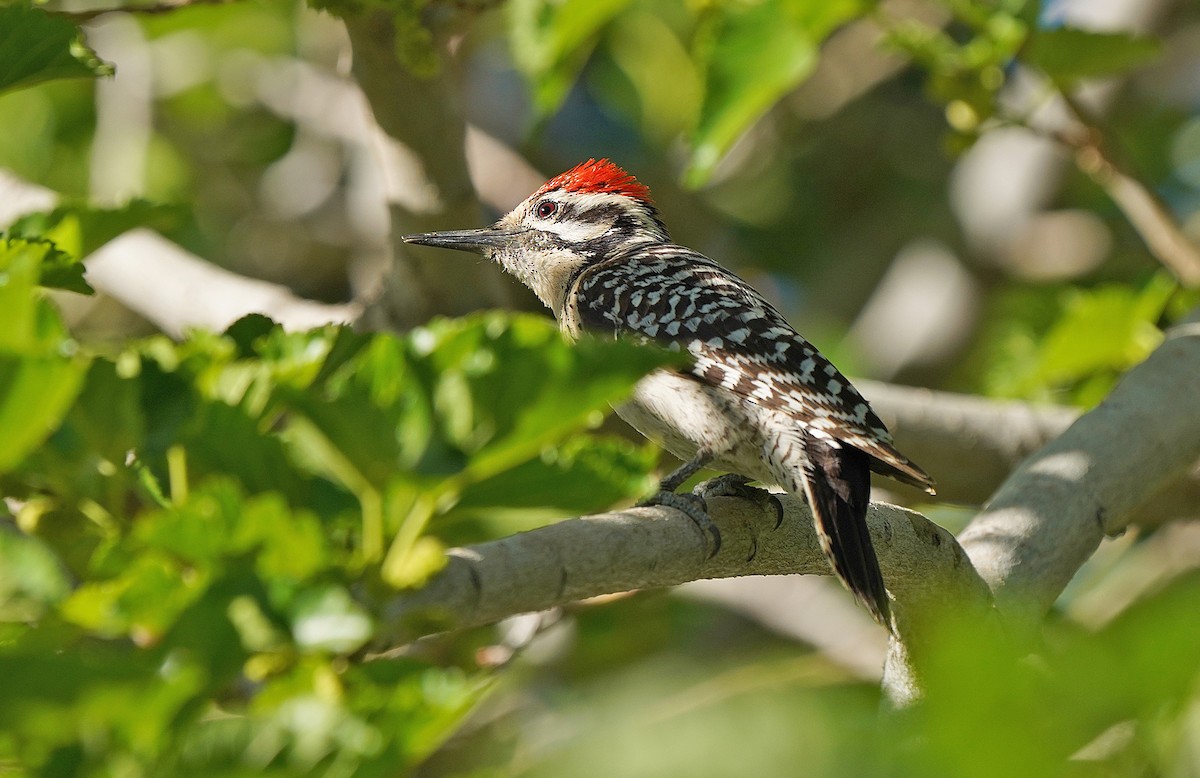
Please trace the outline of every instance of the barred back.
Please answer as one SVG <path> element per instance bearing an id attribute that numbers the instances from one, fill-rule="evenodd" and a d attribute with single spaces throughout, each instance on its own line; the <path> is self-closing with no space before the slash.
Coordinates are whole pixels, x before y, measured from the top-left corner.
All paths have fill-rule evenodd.
<path id="1" fill-rule="evenodd" d="M 750 404 L 782 413 L 814 437 L 855 447 L 870 456 L 873 468 L 923 489 L 932 486 L 929 476 L 894 448 L 889 431 L 845 377 L 786 322 L 781 314 L 740 278 L 699 253 L 675 244 L 640 246 L 629 252 L 585 267 L 574 282 L 574 310 L 585 330 L 640 336 L 672 348 L 686 350 L 695 360 L 689 373 L 699 381 L 725 389 Z"/>

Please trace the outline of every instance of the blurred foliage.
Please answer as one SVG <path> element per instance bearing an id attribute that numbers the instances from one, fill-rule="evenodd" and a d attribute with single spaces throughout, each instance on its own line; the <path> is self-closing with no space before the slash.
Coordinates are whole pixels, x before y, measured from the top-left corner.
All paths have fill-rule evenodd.
<path id="1" fill-rule="evenodd" d="M 347 58 L 341 28 L 293 3 L 269 0 L 98 19 L 91 31 L 131 61 L 122 67 L 143 103 L 99 91 L 93 78 L 110 72 L 68 16 L 0 3 L 0 166 L 65 195 L 72 204 L 13 223 L 0 244 L 0 640 L 0 773 L 26 775 L 439 775 L 734 775 L 1200 775 L 1199 580 L 1185 576 L 1092 631 L 1052 622 L 1037 658 L 982 641 L 971 625 L 949 625 L 928 645 L 925 704 L 880 718 L 878 688 L 736 616 L 653 593 L 575 609 L 558 632 L 500 673 L 484 669 L 474 652 L 491 634 L 453 635 L 397 657 L 365 659 L 379 630 L 381 597 L 435 574 L 447 544 L 477 541 L 628 501 L 651 490 L 655 451 L 590 431 L 639 376 L 671 357 L 591 340 L 570 349 L 545 321 L 494 314 L 432 324 L 403 336 L 361 334 L 339 326 L 288 334 L 264 317 L 246 317 L 224 332 L 92 342 L 59 315 L 91 290 L 78 260 L 127 228 L 149 226 L 213 261 L 331 300 L 348 295 L 348 255 L 370 252 L 379 238 L 363 212 L 379 194 L 331 85 L 344 78 Z M 1008 115 L 999 97 L 1018 71 L 1039 72 L 1051 91 L 1155 63 L 1158 41 L 1053 24 L 1050 2 L 946 0 L 944 23 L 893 15 L 891 6 L 853 0 L 563 0 L 344 2 L 312 3 L 341 17 L 383 10 L 394 18 L 399 62 L 432 76 L 446 8 L 470 21 L 454 75 L 495 101 L 464 100 L 476 121 L 510 127 L 504 138 L 544 167 L 616 152 L 644 164 L 674 234 L 738 268 L 803 317 L 826 349 L 853 365 L 853 348 L 831 343 L 904 241 L 928 233 L 961 244 L 944 199 L 950 163 L 930 150 L 948 122 L 953 151 L 1021 117 Z M 1093 404 L 1199 300 L 1160 273 L 1099 188 L 1070 174 L 1056 205 L 1086 209 L 1109 225 L 1117 245 L 1102 268 L 1072 283 L 1017 283 L 970 257 L 987 293 L 984 325 L 958 382 L 992 395 Z M 1111 132 L 1182 219 L 1200 209 L 1195 109 L 1164 107 L 1133 89 L 1112 110 Z M 835 84 L 801 100 L 835 34 L 873 23 L 917 68 L 842 97 Z M 100 163 L 116 161 L 134 184 L 114 187 Z M 140 156 L 113 139 L 144 131 Z M 942 364 L 927 380 L 946 383 L 955 367 Z"/>
<path id="2" fill-rule="evenodd" d="M 1012 306 L 1010 314 L 1001 318 L 989 335 L 991 359 L 981 368 L 983 391 L 993 396 L 1050 402 L 1067 397 L 1072 403 L 1086 407 L 1098 404 L 1127 369 L 1144 360 L 1163 339 L 1159 325 L 1177 291 L 1177 284 L 1161 272 L 1140 286 L 1110 284 L 1089 289 L 1068 288 L 1040 304 L 1032 303 L 1028 295 L 1014 294 L 1008 304 Z"/>
<path id="3" fill-rule="evenodd" d="M 417 585 L 441 566 L 443 544 L 510 532 L 504 516 L 532 503 L 545 521 L 573 511 L 595 511 L 647 492 L 655 457 L 648 449 L 586 432 L 638 378 L 670 357 L 622 343 L 585 341 L 573 348 L 545 319 L 494 314 L 432 324 L 403 336 L 357 334 L 339 326 L 290 335 L 262 316 L 242 319 L 222 335 L 197 331 L 178 344 L 161 337 L 129 342 L 113 353 L 95 353 L 71 339 L 40 285 L 60 278 L 70 258 L 46 239 L 7 238 L 0 246 L 0 479 L 10 513 L 0 523 L 0 669 L 5 703 L 0 718 L 0 767 L 58 774 L 242 774 L 263 769 L 291 774 L 389 773 L 420 761 L 443 741 L 492 684 L 479 668 L 398 659 L 361 662 L 361 650 L 374 639 L 377 619 L 370 606 L 398 586 Z M 127 219 L 127 210 L 79 218 L 101 231 Z"/>
<path id="4" fill-rule="evenodd" d="M 692 149 L 684 180 L 691 188 L 704 185 L 737 138 L 814 70 L 821 42 L 840 25 L 864 14 L 867 4 L 854 0 L 820 3 L 796 0 L 691 4 L 682 2 L 630 3 L 626 0 L 566 0 L 515 0 L 507 4 L 513 60 L 531 82 L 535 108 L 544 116 L 559 109 L 592 51 L 608 27 L 614 30 L 610 45 L 616 65 L 624 75 L 647 125 L 688 133 Z M 665 69 L 672 74 L 669 84 L 660 77 Z"/>
<path id="5" fill-rule="evenodd" d="M 751 622 L 715 614 L 683 599 L 649 594 L 577 610 L 570 651 L 549 662 L 544 657 L 515 666 L 521 708 L 514 712 L 498 706 L 466 742 L 451 742 L 433 764 L 431 774 L 481 774 L 555 776 L 722 776 L 744 774 L 827 776 L 1064 776 L 1194 775 L 1199 764 L 1194 749 L 1200 689 L 1200 625 L 1193 616 L 1200 578 L 1193 573 L 1150 595 L 1095 631 L 1052 622 L 1037 656 L 991 640 L 975 623 L 948 623 L 931 639 L 924 677 L 929 692 L 922 705 L 900 712 L 881 712 L 878 688 L 853 678 L 821 656 L 805 654 Z M 692 635 L 692 641 L 671 640 L 672 633 Z"/>

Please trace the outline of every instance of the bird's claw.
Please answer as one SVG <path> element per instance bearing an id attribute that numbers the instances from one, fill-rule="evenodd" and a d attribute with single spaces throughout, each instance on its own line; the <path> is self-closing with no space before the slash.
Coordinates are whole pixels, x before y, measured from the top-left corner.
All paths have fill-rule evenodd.
<path id="1" fill-rule="evenodd" d="M 684 514 L 704 533 L 712 539 L 711 551 L 708 558 L 714 558 L 721 548 L 721 536 L 720 531 L 707 512 L 707 506 L 703 497 L 697 494 L 681 494 L 664 490 L 659 492 L 651 497 L 638 503 L 638 507 L 661 506 L 676 509 Z"/>
<path id="2" fill-rule="evenodd" d="M 782 525 L 784 512 L 782 504 L 776 495 L 763 488 L 749 486 L 750 478 L 733 473 L 729 473 L 710 479 L 699 484 L 693 490 L 693 495 L 705 500 L 712 497 L 737 497 L 753 502 L 764 510 L 772 513 L 775 517 L 774 529 Z"/>

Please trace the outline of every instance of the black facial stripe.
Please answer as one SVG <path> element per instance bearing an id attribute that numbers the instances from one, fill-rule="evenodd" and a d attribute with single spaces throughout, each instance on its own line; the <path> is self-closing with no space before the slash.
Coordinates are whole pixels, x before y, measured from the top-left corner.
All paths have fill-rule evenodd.
<path id="1" fill-rule="evenodd" d="M 545 230 L 536 230 L 536 240 L 543 245 L 540 247 L 547 250 L 556 250 L 577 251 L 578 244 L 565 239 L 553 231 Z"/>
<path id="2" fill-rule="evenodd" d="M 576 216 L 576 221 L 583 223 L 597 223 L 614 222 L 619 223 L 620 217 L 626 215 L 626 209 L 620 207 L 612 204 L 597 206 L 584 210 Z"/>
<path id="3" fill-rule="evenodd" d="M 612 256 L 621 245 L 626 234 L 618 230 L 610 230 L 596 238 L 577 244 L 577 251 L 590 256 L 591 261 Z"/>

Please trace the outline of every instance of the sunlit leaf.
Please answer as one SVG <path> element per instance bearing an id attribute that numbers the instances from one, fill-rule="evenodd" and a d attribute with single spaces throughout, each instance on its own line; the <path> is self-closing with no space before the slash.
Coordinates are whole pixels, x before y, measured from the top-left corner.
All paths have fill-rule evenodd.
<path id="1" fill-rule="evenodd" d="M 68 337 L 57 313 L 36 290 L 44 262 L 56 255 L 53 247 L 46 243 L 15 240 L 0 241 L 0 472 L 10 469 L 54 431 L 79 391 L 88 363 L 86 359 L 75 354 L 76 346 Z"/>
<path id="2" fill-rule="evenodd" d="M 0 351 L 43 354 L 64 351 L 66 332 L 56 311 L 44 303 L 42 295 L 35 293 L 36 288 L 43 285 L 43 273 L 53 276 L 59 273 L 64 266 L 74 263 L 48 241 L 9 238 L 0 240 Z"/>
<path id="3" fill-rule="evenodd" d="M 792 90 L 810 75 L 816 66 L 819 48 L 824 38 L 838 26 L 862 12 L 862 4 L 856 0 L 837 0 L 825 3 L 814 3 L 807 0 L 762 0 L 754 3 L 730 3 L 718 5 L 711 21 L 711 30 L 701 34 L 699 60 L 705 65 L 704 97 L 685 181 L 689 186 L 698 187 L 708 180 L 720 160 L 738 138 L 785 94 Z"/>
<path id="4" fill-rule="evenodd" d="M 13 467 L 53 432 L 72 403 L 82 383 L 87 367 L 85 360 L 56 357 L 15 356 L 0 354 L 0 473 Z"/>
<path id="5" fill-rule="evenodd" d="M 535 108 L 545 116 L 560 106 L 592 49 L 601 28 L 629 4 L 630 0 L 510 0 L 506 5 L 513 59 L 533 86 Z"/>
<path id="6" fill-rule="evenodd" d="M 499 317 L 494 315 L 458 321 L 442 320 L 413 334 L 415 345 L 429 353 L 429 365 L 422 369 L 448 437 L 471 456 L 468 466 L 472 478 L 479 479 L 513 466 L 539 454 L 544 447 L 571 432 L 596 424 L 613 404 L 627 397 L 635 383 L 654 368 L 683 362 L 681 356 L 628 342 L 585 338 L 574 344 L 565 342 L 554 325 L 539 317 Z"/>
<path id="7" fill-rule="evenodd" d="M 1158 276 L 1142 291 L 1122 286 L 1110 286 L 1073 294 L 1068 299 L 1060 319 L 1045 336 L 1040 353 L 1040 374 L 1045 381 L 1056 382 L 1079 378 L 1104 368 L 1124 368 L 1144 359 L 1162 339 L 1162 334 L 1155 324 L 1174 288 L 1173 284 L 1163 276 Z"/>
<path id="8" fill-rule="evenodd" d="M 444 743 L 461 724 L 464 718 L 494 685 L 494 678 L 481 674 L 470 675 L 455 668 L 435 667 L 404 659 L 383 662 L 370 662 L 353 667 L 345 676 L 346 688 L 351 692 L 349 708 L 385 731 L 397 733 L 387 750 L 376 758 L 385 771 L 390 763 L 417 763 L 425 759 Z"/>
<path id="9" fill-rule="evenodd" d="M 994 395 L 1047 401 L 1067 392 L 1076 404 L 1093 405 L 1106 395 L 1122 372 L 1142 360 L 1161 342 L 1163 335 L 1157 324 L 1178 287 L 1167 275 L 1159 273 L 1141 287 L 1109 285 L 1088 289 L 1046 290 L 1012 295 L 988 352 L 989 367 L 984 373 L 986 391 Z"/>
<path id="10" fill-rule="evenodd" d="M 633 8 L 616 17 L 604 37 L 607 58 L 597 59 L 589 70 L 588 85 L 590 90 L 595 90 L 605 103 L 625 113 L 638 122 L 643 133 L 652 142 L 665 145 L 675 141 L 695 127 L 703 92 L 700 75 L 683 38 L 662 16 L 641 8 Z"/>

